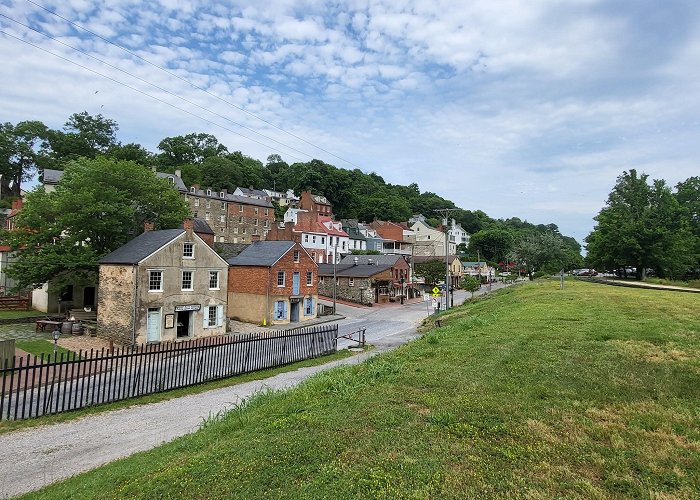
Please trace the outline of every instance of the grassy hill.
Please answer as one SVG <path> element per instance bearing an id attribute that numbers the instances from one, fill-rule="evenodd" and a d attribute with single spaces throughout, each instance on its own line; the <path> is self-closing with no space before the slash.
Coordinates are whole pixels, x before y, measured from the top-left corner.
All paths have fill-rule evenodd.
<path id="1" fill-rule="evenodd" d="M 698 497 L 700 487 L 700 297 L 692 294 L 630 289 L 571 281 L 562 292 L 553 280 L 518 286 L 448 312 L 442 328 L 427 332 L 421 340 L 360 365 L 326 372 L 288 393 L 261 395 L 219 421 L 206 423 L 198 433 L 42 490 L 36 497 L 100 497 L 296 498 L 411 497 L 415 498 L 496 496 L 519 497 Z"/>

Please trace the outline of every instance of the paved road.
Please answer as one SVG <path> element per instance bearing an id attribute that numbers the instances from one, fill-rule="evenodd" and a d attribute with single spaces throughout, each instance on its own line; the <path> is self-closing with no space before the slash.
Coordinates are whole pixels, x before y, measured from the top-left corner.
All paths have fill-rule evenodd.
<path id="1" fill-rule="evenodd" d="M 396 347 L 415 337 L 417 324 L 427 315 L 424 302 L 393 307 L 361 308 L 339 305 L 337 310 L 347 317 L 338 323 L 341 333 L 349 333 L 363 326 L 367 328 L 366 340 L 376 346 L 376 350 L 315 367 L 303 368 L 266 379 L 146 405 L 142 405 L 80 418 L 69 422 L 43 426 L 0 435 L 0 447 L 4 458 L 0 463 L 0 497 L 4 498 L 22 494 L 141 451 L 147 450 L 186 434 L 195 432 L 204 420 L 227 410 L 261 391 L 290 389 L 307 378 L 321 371 L 340 365 L 360 363 L 369 357 Z M 455 305 L 462 302 L 465 296 L 462 291 L 455 294 Z"/>

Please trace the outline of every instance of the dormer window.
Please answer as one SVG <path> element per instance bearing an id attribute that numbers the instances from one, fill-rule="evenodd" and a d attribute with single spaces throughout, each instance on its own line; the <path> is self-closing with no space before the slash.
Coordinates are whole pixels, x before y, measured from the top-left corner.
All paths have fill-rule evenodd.
<path id="1" fill-rule="evenodd" d="M 183 258 L 193 259 L 194 257 L 194 243 L 192 242 L 184 242 L 183 245 Z"/>
<path id="2" fill-rule="evenodd" d="M 224 198 L 225 196 L 225 194 L 222 190 L 220 193 L 220 198 Z"/>
<path id="3" fill-rule="evenodd" d="M 211 196 L 212 192 L 211 189 L 207 189 L 207 196 Z"/>
<path id="4" fill-rule="evenodd" d="M 196 189 L 193 185 L 190 189 L 191 194 L 192 193 L 195 193 Z"/>
<path id="5" fill-rule="evenodd" d="M 170 183 L 174 185 L 175 183 L 174 177 L 170 176 L 168 178 L 170 182 Z"/>

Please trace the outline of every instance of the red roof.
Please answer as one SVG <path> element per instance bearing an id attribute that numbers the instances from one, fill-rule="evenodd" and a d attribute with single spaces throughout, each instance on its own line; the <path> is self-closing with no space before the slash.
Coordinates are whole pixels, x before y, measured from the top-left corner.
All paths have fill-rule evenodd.
<path id="1" fill-rule="evenodd" d="M 334 228 L 332 224 L 337 223 L 327 216 L 319 215 L 317 219 L 318 224 L 322 231 L 329 235 L 343 236 L 348 237 L 347 233 L 341 229 L 339 230 Z M 331 224 L 331 230 L 324 224 L 329 223 Z"/>

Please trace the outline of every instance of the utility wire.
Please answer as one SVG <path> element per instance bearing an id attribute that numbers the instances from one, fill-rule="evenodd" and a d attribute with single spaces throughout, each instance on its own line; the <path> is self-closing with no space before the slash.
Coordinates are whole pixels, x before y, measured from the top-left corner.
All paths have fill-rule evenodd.
<path id="1" fill-rule="evenodd" d="M 271 141 L 284 147 L 313 159 L 313 155 L 307 153 L 259 132 L 240 123 L 234 121 L 223 115 L 202 106 L 175 93 L 161 87 L 114 65 L 60 40 L 33 27 L 19 21 L 4 14 L 0 13 L 0 16 L 65 46 L 88 57 L 140 81 L 204 111 L 208 112 L 231 123 Z"/>
<path id="2" fill-rule="evenodd" d="M 304 159 L 291 155 L 284 151 L 266 144 L 262 142 L 244 135 L 223 125 L 217 123 L 178 106 L 171 104 L 166 101 L 141 90 L 137 88 L 110 77 L 72 60 L 52 52 L 42 47 L 4 31 L 0 30 L 1 34 L 8 36 L 21 42 L 43 51 L 60 59 L 80 67 L 97 75 L 116 83 L 173 108 L 183 112 L 196 118 L 213 125 L 270 149 L 289 156 L 302 162 Z"/>
<path id="3" fill-rule="evenodd" d="M 90 34 L 120 49 L 134 57 L 172 76 L 205 93 L 226 104 L 247 114 L 286 134 L 299 140 L 344 162 L 357 168 L 363 168 L 358 165 L 335 154 L 319 146 L 314 144 L 299 136 L 282 128 L 263 118 L 211 92 L 206 89 L 175 73 L 154 63 L 126 48 L 114 42 L 51 10 L 31 0 L 27 0 L 27 2 L 67 22 L 73 26 Z"/>

